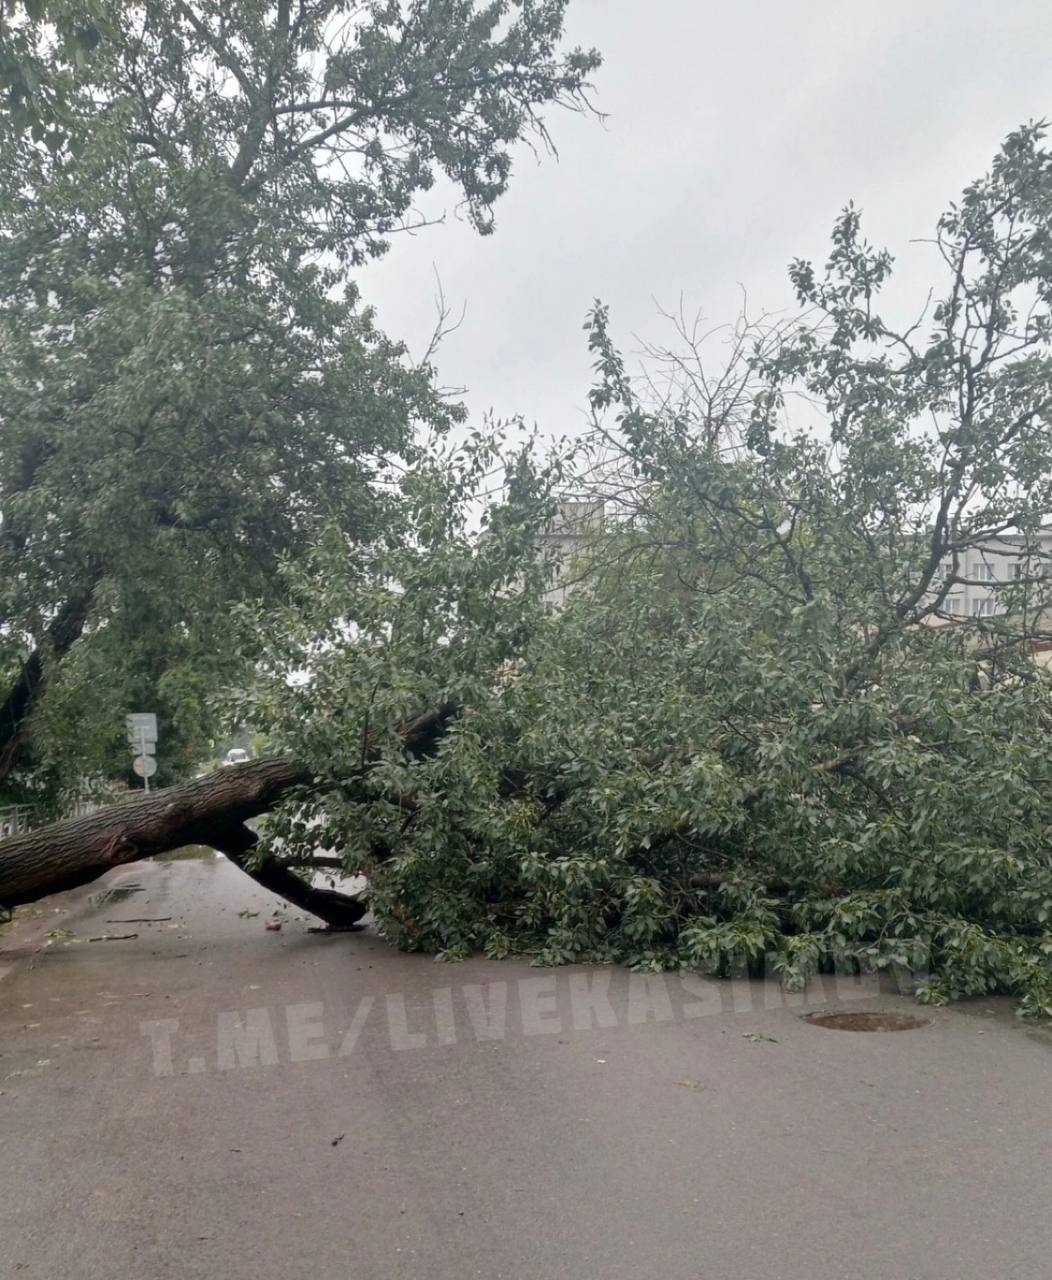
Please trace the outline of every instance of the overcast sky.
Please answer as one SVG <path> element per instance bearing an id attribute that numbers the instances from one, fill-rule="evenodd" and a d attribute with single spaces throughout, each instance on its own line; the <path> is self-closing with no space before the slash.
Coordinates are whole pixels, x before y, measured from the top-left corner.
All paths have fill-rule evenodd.
<path id="1" fill-rule="evenodd" d="M 1002 137 L 1020 123 L 1052 114 L 1052 0 L 580 0 L 570 0 L 570 40 L 600 49 L 606 62 L 595 80 L 597 105 L 610 116 L 604 124 L 558 112 L 549 119 L 561 158 L 536 162 L 526 149 L 518 152 L 511 190 L 497 208 L 497 233 L 482 240 L 448 210 L 447 224 L 396 240 L 388 258 L 368 268 L 360 281 L 386 329 L 420 351 L 433 324 L 436 268 L 449 304 L 468 307 L 463 325 L 443 345 L 438 361 L 443 383 L 465 386 L 472 414 L 522 415 L 555 436 L 580 430 L 591 376 L 582 319 L 595 296 L 610 304 L 615 331 L 630 352 L 633 334 L 660 339 L 664 331 L 655 304 L 700 311 L 714 323 L 734 318 L 744 285 L 753 310 L 777 310 L 793 304 L 784 268 L 795 255 L 824 260 L 832 218 L 849 198 L 862 207 L 867 236 L 896 254 L 904 282 L 921 296 L 939 276 L 929 250 L 908 241 L 930 235 L 938 214 L 968 181 L 983 174 Z"/>

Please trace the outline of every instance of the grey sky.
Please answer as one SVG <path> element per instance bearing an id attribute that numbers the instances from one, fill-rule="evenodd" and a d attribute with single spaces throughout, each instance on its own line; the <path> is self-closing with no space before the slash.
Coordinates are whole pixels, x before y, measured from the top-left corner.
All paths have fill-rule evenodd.
<path id="1" fill-rule="evenodd" d="M 596 104 L 610 116 L 606 124 L 557 112 L 550 120 L 561 158 L 536 164 L 526 149 L 519 152 L 512 189 L 497 209 L 497 233 L 484 241 L 450 213 L 446 225 L 397 239 L 388 258 L 368 268 L 360 281 L 386 329 L 422 349 L 433 322 L 434 265 L 451 305 L 468 304 L 465 322 L 442 346 L 438 362 L 443 382 L 465 386 L 472 413 L 521 414 L 553 435 L 579 430 L 591 375 L 582 321 L 594 296 L 609 302 L 615 331 L 631 351 L 633 334 L 662 337 L 655 302 L 702 311 L 713 323 L 734 318 L 745 285 L 753 311 L 792 305 L 784 268 L 793 256 L 824 258 L 833 217 L 849 198 L 862 207 L 868 238 L 893 250 L 900 265 L 900 290 L 921 297 L 938 272 L 929 250 L 908 241 L 930 235 L 938 214 L 968 181 L 984 172 L 1002 137 L 1022 121 L 1052 115 L 1052 4 L 1049 0 L 799 0 L 570 0 L 571 41 L 600 48 L 606 61 L 596 80 Z"/>

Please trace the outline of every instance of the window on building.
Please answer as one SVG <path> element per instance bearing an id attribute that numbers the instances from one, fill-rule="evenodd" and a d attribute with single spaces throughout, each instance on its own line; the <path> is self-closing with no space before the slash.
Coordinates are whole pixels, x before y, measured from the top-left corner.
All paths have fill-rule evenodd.
<path id="1" fill-rule="evenodd" d="M 949 614 L 959 614 L 961 611 L 961 601 L 959 597 L 953 596 L 948 596 L 943 603 L 943 611 Z"/>
<path id="2" fill-rule="evenodd" d="M 976 580 L 981 581 L 994 581 L 994 573 L 992 565 L 983 561 L 973 564 L 971 577 Z"/>
<path id="3" fill-rule="evenodd" d="M 971 603 L 971 612 L 972 616 L 988 616 L 992 615 L 996 612 L 994 599 L 989 598 L 983 599 L 973 599 Z"/>

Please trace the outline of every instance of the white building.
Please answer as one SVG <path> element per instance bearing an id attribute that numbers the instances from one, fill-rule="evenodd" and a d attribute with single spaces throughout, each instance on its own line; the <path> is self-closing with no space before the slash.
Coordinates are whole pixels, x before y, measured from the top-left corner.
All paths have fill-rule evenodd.
<path id="1" fill-rule="evenodd" d="M 1041 580 L 1052 577 L 1052 525 L 1029 535 L 1002 535 L 959 554 L 955 566 L 952 556 L 942 560 L 939 582 L 953 579 L 939 610 L 946 619 L 989 616 L 1005 612 L 1018 606 L 1019 596 L 1008 588 L 1025 589 L 1028 602 L 1035 606 L 1045 606 L 1050 584 Z"/>
<path id="2" fill-rule="evenodd" d="M 574 565 L 592 537 L 603 528 L 604 504 L 600 499 L 569 498 L 559 501 L 556 515 L 540 538 L 543 551 L 553 564 L 553 582 L 544 595 L 544 606 L 550 613 L 562 607 L 575 585 Z"/>

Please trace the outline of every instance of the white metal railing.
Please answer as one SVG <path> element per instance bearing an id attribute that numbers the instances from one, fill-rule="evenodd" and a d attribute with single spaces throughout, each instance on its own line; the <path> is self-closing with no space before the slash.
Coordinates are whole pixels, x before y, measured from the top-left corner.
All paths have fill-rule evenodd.
<path id="1" fill-rule="evenodd" d="M 32 808 L 22 804 L 0 808 L 0 839 L 24 833 L 30 829 L 32 817 Z"/>
<path id="2" fill-rule="evenodd" d="M 87 816 L 97 811 L 104 806 L 103 803 L 97 800 L 82 800 L 75 803 L 65 816 L 69 818 L 78 818 Z"/>
<path id="3" fill-rule="evenodd" d="M 30 805 L 0 806 L 0 840 L 26 833 L 42 821 L 54 820 L 52 818 L 42 819 Z M 82 799 L 71 805 L 62 816 L 66 818 L 86 817 L 103 807 L 106 802 L 95 799 Z"/>

